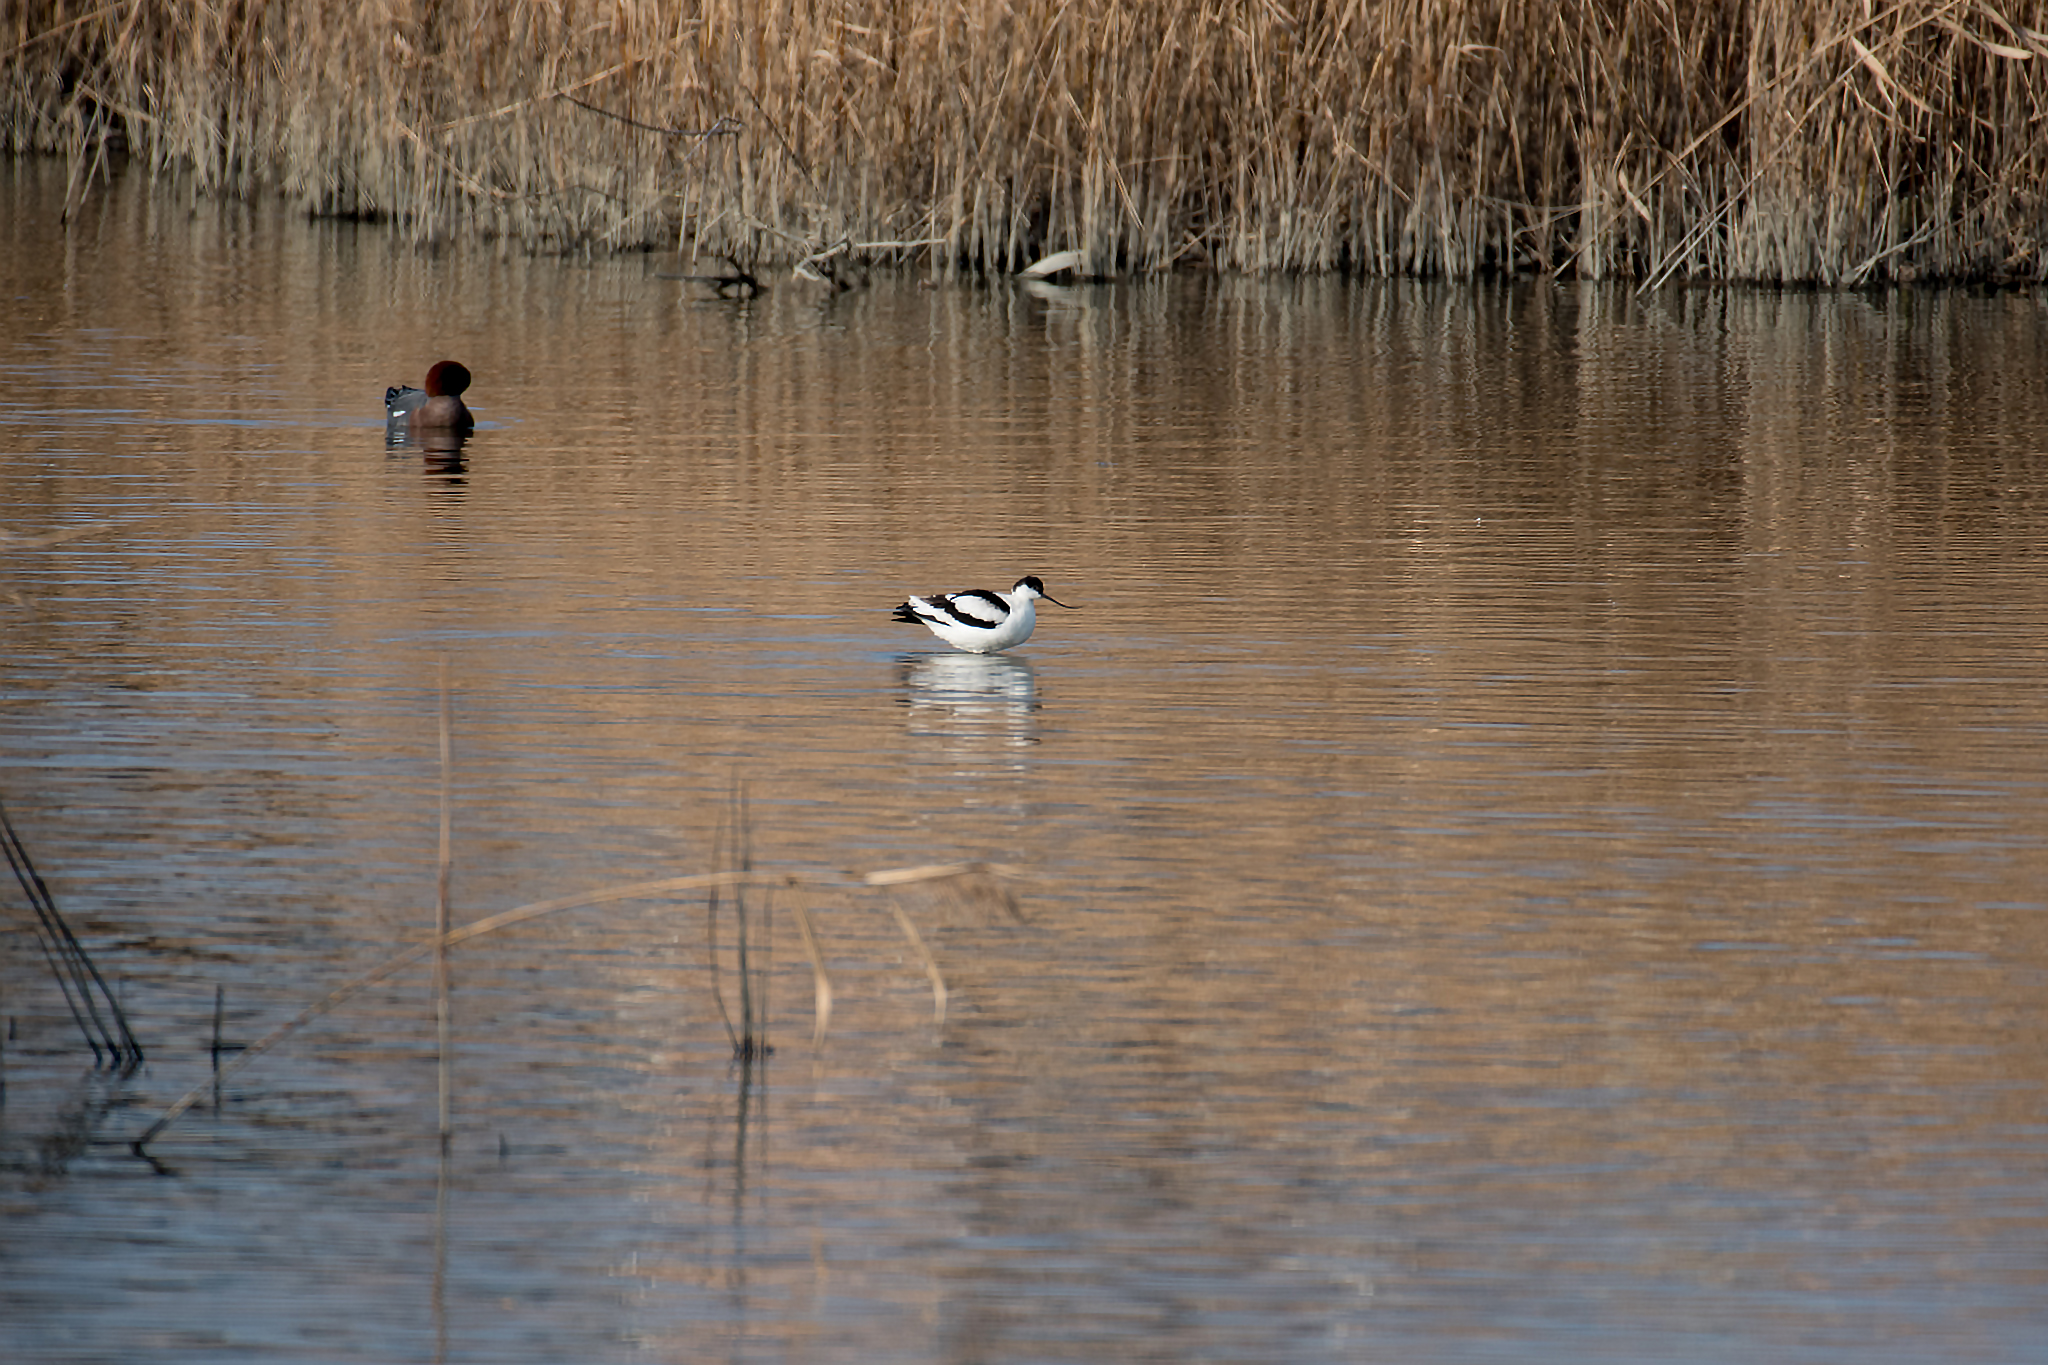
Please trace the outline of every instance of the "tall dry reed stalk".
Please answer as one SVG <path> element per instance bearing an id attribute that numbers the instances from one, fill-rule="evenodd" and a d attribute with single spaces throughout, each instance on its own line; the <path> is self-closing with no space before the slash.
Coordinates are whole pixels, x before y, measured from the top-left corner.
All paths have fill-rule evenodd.
<path id="1" fill-rule="evenodd" d="M 1469 275 L 1535 269 L 1650 280 L 1677 277 L 1839 282 L 1906 275 L 2043 277 L 2048 215 L 2048 35 L 2043 0 L 1194 0 L 689 0 L 366 0 L 13 0 L 0 33 L 0 146 L 69 155 L 80 194 L 116 137 L 158 166 L 191 166 L 202 190 L 239 194 L 274 185 L 313 213 L 392 215 L 419 235 L 498 234 L 544 249 L 669 245 L 745 260 L 795 260 L 843 242 L 928 242 L 937 269 L 1017 269 L 1047 250 L 1078 249 L 1098 271 L 1175 267 Z"/>

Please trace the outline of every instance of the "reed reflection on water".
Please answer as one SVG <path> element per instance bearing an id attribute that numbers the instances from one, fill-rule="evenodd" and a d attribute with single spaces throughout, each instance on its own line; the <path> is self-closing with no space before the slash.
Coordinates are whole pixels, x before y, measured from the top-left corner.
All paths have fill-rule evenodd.
<path id="1" fill-rule="evenodd" d="M 2 938 L 0 1355 L 45 1360 L 793 1358 L 811 1360 L 2030 1360 L 2048 1329 L 2042 993 L 2048 773 L 2040 300 L 2030 293 L 1843 295 L 1167 280 L 1063 292 L 887 280 L 835 299 L 785 286 L 747 304 L 685 302 L 656 263 L 408 253 L 376 229 L 201 207 L 126 181 L 61 226 L 62 171 L 14 164 L 1 222 L 0 799 L 151 1050 L 143 1074 L 94 1078 L 27 937 Z M 730 861 L 733 790 L 744 787 L 755 866 L 811 876 L 981 858 L 1024 870 L 1014 898 L 934 885 L 846 895 L 788 886 L 749 902 L 775 1054 L 737 1068 L 710 988 L 703 898 L 575 911 L 466 945 L 454 955 L 453 1143 L 438 1153 L 433 999 L 425 971 L 394 976 L 253 1065 L 154 1143 L 160 1178 L 123 1145 L 208 1068 L 217 987 L 228 1044 L 245 1043 L 431 926 L 440 802 L 438 675 L 452 676 L 455 919 Z M 956 655 L 887 615 L 908 590 L 1007 583 L 1032 572 L 1070 603 L 1013 655 Z M 477 374 L 459 467 L 382 441 L 377 394 L 455 353 Z M 835 997 L 822 1045 L 797 910 L 810 916 Z M 945 981 L 943 1025 L 908 922 Z"/>

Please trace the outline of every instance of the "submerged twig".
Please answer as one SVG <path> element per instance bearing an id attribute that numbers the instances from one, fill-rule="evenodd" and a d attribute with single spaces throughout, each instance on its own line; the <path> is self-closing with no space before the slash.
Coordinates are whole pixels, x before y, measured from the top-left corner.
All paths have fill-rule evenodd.
<path id="1" fill-rule="evenodd" d="M 750 299 L 763 292 L 763 287 L 756 276 L 733 255 L 722 256 L 730 268 L 730 273 L 717 275 L 677 274 L 658 272 L 656 278 L 679 280 L 711 286 L 719 298 L 733 298 Z"/>

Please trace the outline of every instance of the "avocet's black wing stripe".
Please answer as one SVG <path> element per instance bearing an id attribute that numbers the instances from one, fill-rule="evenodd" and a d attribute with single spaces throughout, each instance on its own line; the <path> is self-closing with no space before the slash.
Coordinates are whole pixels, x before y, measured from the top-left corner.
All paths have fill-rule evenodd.
<path id="1" fill-rule="evenodd" d="M 997 625 L 1007 619 L 1011 613 L 1009 605 L 998 595 L 990 591 L 977 589 L 938 597 L 930 600 L 930 605 L 942 611 L 960 625 L 985 628 Z"/>

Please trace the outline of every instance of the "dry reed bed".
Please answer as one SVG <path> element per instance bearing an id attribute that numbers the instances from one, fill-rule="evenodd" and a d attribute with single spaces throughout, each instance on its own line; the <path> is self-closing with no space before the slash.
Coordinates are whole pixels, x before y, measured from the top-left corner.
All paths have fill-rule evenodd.
<path id="1" fill-rule="evenodd" d="M 16 0 L 5 18 L 0 146 L 67 154 L 83 194 L 111 137 L 162 166 L 192 166 L 203 191 L 246 194 L 273 185 L 316 214 L 390 214 L 422 236 L 496 234 L 543 248 L 679 245 L 747 260 L 792 260 L 839 242 L 928 242 L 938 268 L 1016 269 L 1044 251 L 1078 249 L 1101 271 L 1173 267 L 1470 275 L 1491 270 L 1558 269 L 1583 275 L 1842 282 L 1901 276 L 2042 278 L 2048 215 L 2048 21 L 2042 5 L 1953 0 L 1565 0 L 811 0 L 801 3 L 532 0 L 276 0 Z"/>

